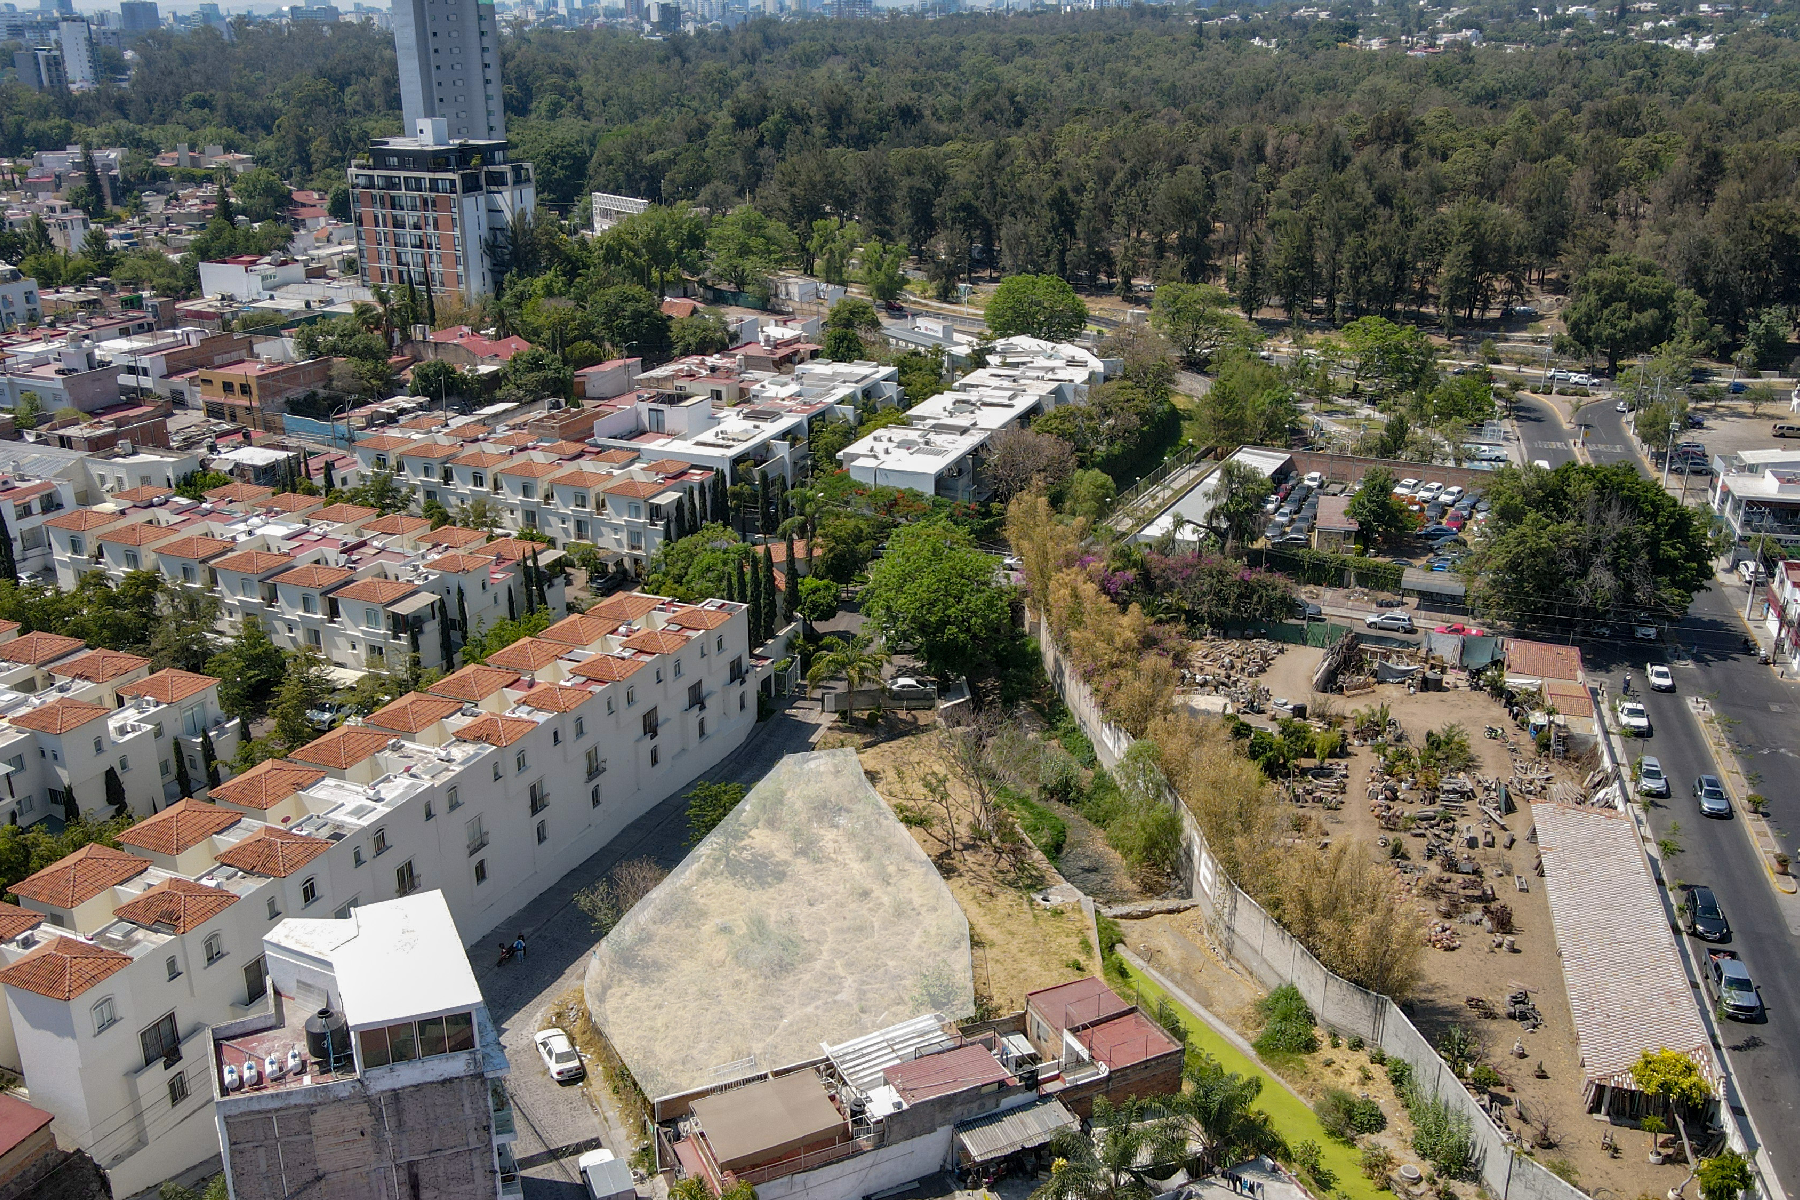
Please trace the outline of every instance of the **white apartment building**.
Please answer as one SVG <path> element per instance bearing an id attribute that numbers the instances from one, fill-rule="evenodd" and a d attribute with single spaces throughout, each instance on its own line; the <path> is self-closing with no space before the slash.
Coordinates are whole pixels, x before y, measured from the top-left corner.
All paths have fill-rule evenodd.
<path id="1" fill-rule="evenodd" d="M 506 137 L 499 57 L 499 32 L 493 4 L 480 0 L 406 0 L 393 6 L 393 24 L 405 128 L 415 129 L 420 121 L 441 120 L 449 140 L 481 142 L 502 141 Z"/>
<path id="2" fill-rule="evenodd" d="M 415 1179 L 421 1194 L 495 1198 L 521 1194 L 510 1150 L 516 1127 L 504 1082 L 509 1065 L 464 951 L 457 926 L 440 893 L 429 891 L 359 908 L 341 919 L 289 917 L 264 935 L 261 958 L 268 964 L 269 1011 L 213 1027 L 210 1048 L 217 1132 L 230 1193 L 236 1200 L 285 1200 L 317 1188 L 325 1196 L 377 1189 L 403 1195 Z M 366 1129 L 367 1136 L 345 1139 L 344 1128 Z"/>
<path id="3" fill-rule="evenodd" d="M 53 479 L 23 479 L 10 475 L 0 475 L 0 514 L 13 543 L 14 564 L 21 577 L 46 572 L 52 567 L 52 548 L 44 525 L 49 518 L 74 506 L 75 489 L 68 481 Z"/>
<path id="4" fill-rule="evenodd" d="M 998 342 L 990 349 L 990 365 L 966 374 L 945 391 L 907 410 L 907 425 L 883 428 L 846 447 L 837 457 L 853 479 L 874 485 L 898 487 L 957 500 L 977 499 L 987 493 L 980 474 L 990 436 L 1000 430 L 1025 424 L 1038 415 L 1065 404 L 1086 402 L 1090 388 L 1105 380 L 1108 364 L 1080 347 L 1015 336 Z"/>
<path id="5" fill-rule="evenodd" d="M 39 289 L 36 280 L 25 276 L 16 268 L 9 265 L 0 265 L 0 332 L 40 322 L 43 316 Z"/>
<path id="6" fill-rule="evenodd" d="M 246 302 L 268 299 L 284 286 L 305 283 L 305 266 L 301 262 L 251 255 L 238 255 L 224 260 L 206 261 L 198 264 L 201 295 L 212 297 L 227 297 Z"/>
<path id="7" fill-rule="evenodd" d="M 86 19 L 66 16 L 59 21 L 59 42 L 67 85 L 71 91 L 89 90 L 97 86 L 99 81 L 92 31 Z"/>
<path id="8" fill-rule="evenodd" d="M 55 1114 L 59 1139 L 84 1148 L 110 1173 L 115 1194 L 132 1194 L 216 1153 L 212 1090 L 200 1073 L 216 1069 L 206 1030 L 268 1011 L 267 980 L 295 999 L 262 939 L 285 943 L 280 921 L 347 919 L 360 908 L 436 889 L 460 932 L 459 944 L 477 943 L 555 880 L 602 848 L 645 811 L 721 762 L 755 725 L 754 692 L 768 665 L 750 656 L 745 606 L 715 600 L 695 605 L 627 593 L 576 615 L 295 751 L 211 788 L 211 803 L 184 800 L 131 827 L 118 850 L 90 846 L 14 886 L 24 910 L 0 907 L 0 985 L 7 997 L 0 1063 L 21 1069 L 35 1104 Z M 179 729 L 181 701 L 130 717 Z M 135 701 L 173 673 L 164 672 L 118 690 Z M 263 1093 L 226 1089 L 216 1116 L 230 1124 L 234 1097 Z M 70 728 L 84 748 L 96 716 Z M 25 726 L 20 732 L 48 747 L 50 735 Z"/>

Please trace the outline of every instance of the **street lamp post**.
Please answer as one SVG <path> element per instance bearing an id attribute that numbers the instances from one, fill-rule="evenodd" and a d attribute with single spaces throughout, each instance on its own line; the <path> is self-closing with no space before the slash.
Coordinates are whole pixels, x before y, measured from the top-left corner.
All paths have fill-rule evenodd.
<path id="1" fill-rule="evenodd" d="M 1661 484 L 1666 488 L 1668 481 L 1668 475 L 1672 458 L 1673 443 L 1676 435 L 1681 429 L 1681 421 L 1672 419 L 1670 423 L 1668 440 L 1665 452 L 1665 463 Z"/>

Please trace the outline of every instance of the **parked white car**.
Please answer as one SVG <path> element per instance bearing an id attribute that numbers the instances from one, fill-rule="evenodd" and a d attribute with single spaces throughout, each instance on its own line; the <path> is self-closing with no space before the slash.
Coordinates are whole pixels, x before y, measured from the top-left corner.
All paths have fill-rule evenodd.
<path id="1" fill-rule="evenodd" d="M 558 1082 L 579 1080 L 585 1076 L 585 1067 L 579 1054 L 564 1031 L 554 1027 L 535 1034 L 534 1042 L 541 1057 L 552 1078 Z"/>
<path id="2" fill-rule="evenodd" d="M 1423 503 L 1429 503 L 1437 498 L 1442 490 L 1442 484 L 1435 482 L 1428 482 L 1418 489 L 1415 498 Z"/>
<path id="3" fill-rule="evenodd" d="M 1420 480 L 1409 477 L 1400 480 L 1396 486 L 1394 494 L 1398 496 L 1410 496 L 1414 494 L 1420 485 Z"/>
<path id="4" fill-rule="evenodd" d="M 1641 737 L 1648 737 L 1651 733 L 1651 724 L 1646 710 L 1642 704 L 1634 701 L 1624 701 L 1619 704 L 1617 711 L 1619 724 L 1625 733 Z"/>
<path id="5" fill-rule="evenodd" d="M 1303 482 L 1310 488 L 1316 488 L 1322 485 L 1323 481 L 1323 476 L 1321 472 L 1315 471 L 1307 473 L 1304 477 Z"/>
<path id="6" fill-rule="evenodd" d="M 1453 485 L 1445 488 L 1437 498 L 1452 506 L 1465 494 L 1465 490 L 1459 486 Z"/>
<path id="7" fill-rule="evenodd" d="M 1672 673 L 1665 664 L 1653 663 L 1645 666 L 1645 672 L 1649 686 L 1652 690 L 1662 692 L 1675 692 L 1675 685 Z"/>

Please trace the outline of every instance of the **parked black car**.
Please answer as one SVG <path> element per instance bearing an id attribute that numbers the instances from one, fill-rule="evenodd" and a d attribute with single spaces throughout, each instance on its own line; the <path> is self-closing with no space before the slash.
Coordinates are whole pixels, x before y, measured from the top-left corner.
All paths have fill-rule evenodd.
<path id="1" fill-rule="evenodd" d="M 1683 923 L 1687 933 L 1708 941 L 1722 942 L 1730 938 L 1730 926 L 1710 889 L 1701 885 L 1690 888 L 1682 907 Z"/>

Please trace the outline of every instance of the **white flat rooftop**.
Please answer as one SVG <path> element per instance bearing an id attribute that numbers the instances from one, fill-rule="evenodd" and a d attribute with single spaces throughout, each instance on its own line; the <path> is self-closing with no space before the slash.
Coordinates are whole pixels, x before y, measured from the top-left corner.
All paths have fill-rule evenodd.
<path id="1" fill-rule="evenodd" d="M 343 919 L 285 919 L 264 940 L 329 964 L 335 977 L 345 1017 L 353 1030 L 478 1008 L 484 1004 L 453 919 L 440 891 L 432 890 L 394 900 L 362 906 Z"/>

